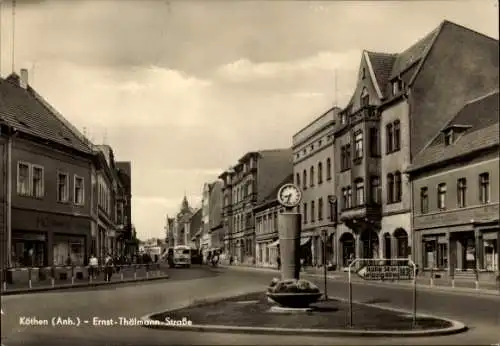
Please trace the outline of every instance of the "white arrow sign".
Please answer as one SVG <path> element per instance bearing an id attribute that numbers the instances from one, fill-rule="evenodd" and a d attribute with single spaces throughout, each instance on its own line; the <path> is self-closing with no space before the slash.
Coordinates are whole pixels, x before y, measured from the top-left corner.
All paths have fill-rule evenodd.
<path id="1" fill-rule="evenodd" d="M 357 275 L 366 280 L 411 280 L 413 277 L 413 271 L 410 266 L 402 265 L 397 266 L 383 265 L 369 265 L 361 268 L 357 271 Z"/>

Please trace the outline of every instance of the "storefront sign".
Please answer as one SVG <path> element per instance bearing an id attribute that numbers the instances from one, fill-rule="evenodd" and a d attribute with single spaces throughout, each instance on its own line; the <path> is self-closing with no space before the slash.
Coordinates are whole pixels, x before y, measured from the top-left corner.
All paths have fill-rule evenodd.
<path id="1" fill-rule="evenodd" d="M 420 215 L 415 217 L 414 222 L 414 228 L 420 229 L 458 224 L 462 224 L 474 222 L 486 222 L 498 220 L 499 216 L 499 203 L 496 204 L 471 208 L 466 208 L 454 211 L 438 213 L 430 215 Z"/>
<path id="2" fill-rule="evenodd" d="M 55 233 L 83 233 L 90 232 L 90 220 L 82 218 L 69 216 L 21 210 L 12 210 L 12 228 L 14 229 L 26 231 L 42 231 L 46 232 L 51 231 Z"/>

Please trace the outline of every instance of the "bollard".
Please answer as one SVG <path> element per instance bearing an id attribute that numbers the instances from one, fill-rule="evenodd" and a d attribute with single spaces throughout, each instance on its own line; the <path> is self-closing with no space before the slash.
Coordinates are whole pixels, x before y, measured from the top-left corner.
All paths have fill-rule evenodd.
<path id="1" fill-rule="evenodd" d="M 71 280 L 71 284 L 74 285 L 75 274 L 74 271 L 74 265 L 72 265 L 71 270 L 72 268 L 71 278 L 72 276 Z"/>
<path id="2" fill-rule="evenodd" d="M 122 282 L 124 280 L 124 276 L 123 272 L 124 268 L 122 266 L 120 269 L 120 278 Z"/>
<path id="3" fill-rule="evenodd" d="M 5 280 L 3 283 L 3 291 L 6 291 L 7 289 L 7 283 Z"/>
<path id="4" fill-rule="evenodd" d="M 137 267 L 138 266 L 134 265 L 134 280 L 138 279 L 137 278 Z"/>
<path id="5" fill-rule="evenodd" d="M 31 267 L 29 267 L 28 270 L 28 274 L 29 278 L 28 283 L 30 290 L 32 287 L 32 279 L 31 275 L 32 275 Z"/>
<path id="6" fill-rule="evenodd" d="M 455 281 L 452 277 L 451 282 L 451 287 L 454 288 L 455 288 Z"/>

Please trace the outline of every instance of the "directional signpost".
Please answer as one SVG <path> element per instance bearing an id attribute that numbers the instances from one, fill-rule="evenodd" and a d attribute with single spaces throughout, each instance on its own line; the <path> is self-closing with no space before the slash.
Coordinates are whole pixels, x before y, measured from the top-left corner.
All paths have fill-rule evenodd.
<path id="1" fill-rule="evenodd" d="M 383 281 L 387 280 L 394 281 L 408 281 L 413 280 L 413 323 L 416 324 L 417 295 L 416 286 L 416 266 L 414 262 L 408 259 L 356 259 L 351 262 L 348 269 L 349 302 L 349 317 L 350 325 L 353 326 L 352 305 L 352 279 L 351 275 L 355 264 L 358 264 L 356 274 L 361 278 L 368 281 Z M 391 263 L 391 265 L 387 265 L 387 263 Z"/>

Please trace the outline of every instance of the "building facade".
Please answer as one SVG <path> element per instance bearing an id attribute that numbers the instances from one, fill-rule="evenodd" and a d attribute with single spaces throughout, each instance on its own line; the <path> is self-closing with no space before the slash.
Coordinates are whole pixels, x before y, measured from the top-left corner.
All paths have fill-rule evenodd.
<path id="1" fill-rule="evenodd" d="M 386 77 L 385 66 L 393 60 L 393 55 L 363 51 L 358 73 L 356 87 L 348 105 L 339 113 L 335 131 L 335 157 L 336 179 L 335 191 L 339 202 L 338 214 L 340 220 L 337 230 L 337 243 L 338 249 L 336 258 L 340 268 L 346 267 L 352 258 L 371 258 L 379 256 L 379 233 L 381 226 L 380 163 L 380 114 L 377 110 L 383 99 L 383 84 Z"/>
<path id="2" fill-rule="evenodd" d="M 412 253 L 411 189 L 408 177 L 404 172 L 414 158 L 446 123 L 458 112 L 465 102 L 480 96 L 498 86 L 498 41 L 448 21 L 444 21 L 440 26 L 406 50 L 398 54 L 389 66 L 390 70 L 385 88 L 385 99 L 379 110 L 381 114 L 381 155 L 382 215 L 380 246 L 382 257 L 407 257 Z"/>
<path id="3" fill-rule="evenodd" d="M 264 267 L 277 267 L 277 259 L 279 255 L 278 215 L 283 209 L 277 199 L 278 192 L 282 185 L 289 183 L 293 183 L 293 174 L 290 174 L 284 181 L 277 185 L 270 195 L 265 198 L 263 202 L 258 205 L 254 208 L 256 240 L 256 265 Z"/>
<path id="4" fill-rule="evenodd" d="M 0 252 L 0 278 L 1 282 L 4 282 L 5 269 L 8 267 L 8 251 L 3 251 L 7 249 L 8 238 L 7 231 L 8 233 L 7 217 L 8 211 L 7 176 L 8 172 L 7 167 L 9 166 L 7 161 L 9 141 L 7 134 L 8 128 L 2 122 L 0 116 L 0 151 L 1 155 L 0 164 L 0 245 L 2 250 Z"/>
<path id="5" fill-rule="evenodd" d="M 210 218 L 210 196 L 213 185 L 213 183 L 205 183 L 203 187 L 201 207 L 201 211 L 202 215 L 201 218 L 202 226 L 202 230 L 200 242 L 200 247 L 204 261 L 211 247 L 211 240 L 209 220 Z"/>
<path id="6" fill-rule="evenodd" d="M 418 154 L 408 170 L 412 182 L 414 239 L 415 260 L 424 271 L 432 269 L 445 275 L 468 272 L 473 276 L 477 268 L 482 276 L 492 276 L 499 271 L 500 249 L 499 169 L 500 165 L 499 124 L 499 93 L 496 91 L 466 104 L 456 116 L 442 128 L 426 148 Z"/>
<path id="7" fill-rule="evenodd" d="M 130 161 L 117 161 L 115 166 L 116 166 L 119 183 L 119 189 L 117 199 L 117 224 L 119 231 L 119 240 L 121 239 L 124 248 L 123 252 L 127 255 L 135 254 L 138 250 L 138 245 L 134 229 L 132 223 L 132 186 L 131 182 L 132 174 L 131 175 L 132 166 Z"/>
<path id="8" fill-rule="evenodd" d="M 274 188 L 278 184 L 292 171 L 292 149 L 275 149 L 250 152 L 243 156 L 234 167 L 222 173 L 219 177 L 223 182 L 223 222 L 228 226 L 228 233 L 225 237 L 225 247 L 228 251 L 228 256 L 233 257 L 234 263 L 255 264 L 255 230 L 253 208 L 262 202 Z"/>
<path id="9" fill-rule="evenodd" d="M 3 123 L 2 133 L 6 133 L 10 142 L 6 155 L 7 163 L 7 180 L 5 184 L 10 187 L 11 193 L 8 199 L 12 203 L 7 209 L 8 223 L 6 247 L 1 251 L 11 255 L 7 257 L 9 267 L 65 265 L 69 259 L 75 265 L 84 265 L 91 250 L 92 199 L 91 186 L 91 174 L 93 162 L 93 154 L 89 144 L 83 140 L 81 135 L 63 121 L 61 115 L 56 113 L 48 103 L 29 86 L 26 71 L 21 71 L 21 77 L 14 73 L 6 79 L 0 79 L 0 117 Z"/>
<path id="10" fill-rule="evenodd" d="M 323 264 L 324 256 L 327 261 L 334 263 L 336 262 L 334 254 L 336 224 L 332 211 L 332 206 L 329 201 L 335 194 L 335 188 L 334 131 L 340 108 L 334 107 L 316 119 L 293 136 L 293 172 L 295 184 L 302 189 L 302 202 L 296 211 L 302 214 L 301 247 L 301 255 L 306 265 L 318 266 Z M 322 233 L 326 231 L 327 235 L 326 246 L 326 255 L 324 249 Z"/>
<path id="11" fill-rule="evenodd" d="M 217 250 L 222 252 L 224 249 L 224 236 L 226 233 L 226 227 L 223 222 L 222 215 L 222 201 L 223 203 L 222 186 L 223 186 L 221 181 L 217 181 L 212 184 L 211 192 L 209 198 L 209 231 L 211 239 L 210 242 L 211 247 L 210 251 Z"/>
<path id="12" fill-rule="evenodd" d="M 181 205 L 179 213 L 176 216 L 173 223 L 173 246 L 183 245 L 184 246 L 189 246 L 191 242 L 190 220 L 194 212 L 190 206 L 186 196 L 184 196 Z"/>

